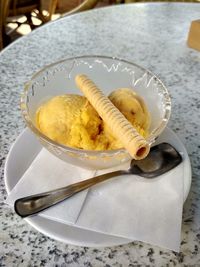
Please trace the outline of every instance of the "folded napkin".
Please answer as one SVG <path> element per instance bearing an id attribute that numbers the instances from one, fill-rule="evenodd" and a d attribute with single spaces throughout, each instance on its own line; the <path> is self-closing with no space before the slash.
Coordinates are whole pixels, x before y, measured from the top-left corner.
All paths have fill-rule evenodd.
<path id="1" fill-rule="evenodd" d="M 120 237 L 127 238 L 130 240 L 139 240 L 179 252 L 182 215 L 183 199 L 183 163 L 167 173 L 153 179 L 147 179 L 134 175 L 123 175 L 97 185 L 74 196 L 42 212 L 38 215 L 53 220 L 98 232 Z M 118 169 L 128 169 L 130 162 L 116 168 L 107 170 L 95 171 L 88 170 L 65 163 L 54 156 L 43 148 L 11 192 L 6 200 L 12 207 L 16 199 L 32 194 L 42 192 L 63 186 L 110 171 Z"/>
<path id="2" fill-rule="evenodd" d="M 183 199 L 183 166 L 179 165 L 174 170 L 162 175 L 158 178 L 148 179 L 133 175 L 124 175 L 98 185 L 92 188 L 89 192 L 81 212 L 77 220 L 76 225 L 80 227 L 120 237 L 143 241 L 149 243 L 176 251 L 179 251 L 180 241 Z M 97 171 L 97 175 L 104 172 Z"/>
<path id="3" fill-rule="evenodd" d="M 67 163 L 59 159 L 53 155 L 43 148 L 36 157 L 30 166 L 26 171 L 22 177 L 7 197 L 6 201 L 9 205 L 13 206 L 16 199 L 30 195 L 40 193 L 62 187 L 94 176 L 96 171 L 94 171 L 83 169 Z M 73 196 L 66 201 L 61 202 L 57 205 L 51 207 L 39 213 L 39 216 L 69 224 L 74 224 L 81 209 L 87 194 L 87 190 L 85 190 Z"/>

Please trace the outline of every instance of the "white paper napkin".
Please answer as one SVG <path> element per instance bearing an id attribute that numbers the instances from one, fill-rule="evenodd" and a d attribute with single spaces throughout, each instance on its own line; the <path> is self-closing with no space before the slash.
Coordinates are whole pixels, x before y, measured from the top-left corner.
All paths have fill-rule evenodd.
<path id="1" fill-rule="evenodd" d="M 42 149 L 19 181 L 14 188 L 7 197 L 6 201 L 9 205 L 14 206 L 14 201 L 19 198 L 34 194 L 40 193 L 58 188 L 92 177 L 95 175 L 95 171 L 83 169 L 67 163 L 59 159 L 50 153 L 46 149 Z M 57 205 L 53 206 L 46 210 L 39 213 L 39 215 L 50 219 L 70 224 L 74 224 L 77 219 L 83 203 L 87 194 L 87 189 L 75 195 L 67 200 L 62 202 Z"/>
<path id="2" fill-rule="evenodd" d="M 76 224 L 77 226 L 95 231 L 123 237 L 135 240 L 139 240 L 173 250 L 179 251 L 181 235 L 182 210 L 183 202 L 183 165 L 181 164 L 171 171 L 157 178 L 151 179 L 147 179 L 133 175 L 124 175 L 114 179 L 95 186 L 89 192 Z M 96 176 L 104 171 L 98 171 Z"/>
<path id="3" fill-rule="evenodd" d="M 169 172 L 159 177 L 150 180 L 133 175 L 124 175 L 99 184 L 92 188 L 88 191 L 86 190 L 38 214 L 44 217 L 81 228 L 126 238 L 133 240 L 138 240 L 174 250 L 179 252 L 182 215 L 183 197 L 183 163 Z M 61 161 L 44 149 L 43 148 L 31 165 L 9 195 L 6 202 L 13 206 L 14 201 L 18 198 L 64 186 L 105 172 L 112 171 L 112 169 L 96 172 L 79 168 Z M 119 166 L 114 170 L 128 168 L 129 162 L 123 166 Z"/>

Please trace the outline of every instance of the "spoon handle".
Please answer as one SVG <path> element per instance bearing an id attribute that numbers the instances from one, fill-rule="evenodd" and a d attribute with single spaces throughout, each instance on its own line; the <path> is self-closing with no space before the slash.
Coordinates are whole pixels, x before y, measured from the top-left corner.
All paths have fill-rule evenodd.
<path id="1" fill-rule="evenodd" d="M 37 213 L 58 203 L 72 196 L 77 193 L 94 185 L 119 175 L 127 173 L 126 171 L 118 170 L 120 171 L 116 171 L 100 175 L 83 181 L 72 184 L 68 186 L 50 191 L 43 193 L 33 195 L 16 200 L 14 206 L 16 213 L 22 217 L 26 217 Z"/>

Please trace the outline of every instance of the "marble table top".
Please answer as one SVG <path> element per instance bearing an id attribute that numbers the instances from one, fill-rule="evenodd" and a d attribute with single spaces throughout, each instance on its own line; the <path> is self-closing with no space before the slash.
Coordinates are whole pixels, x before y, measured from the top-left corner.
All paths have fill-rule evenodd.
<path id="1" fill-rule="evenodd" d="M 148 3 L 142 4 L 121 5 L 98 9 L 67 17 L 48 24 L 19 39 L 0 53 L 0 174 L 0 230 L 0 266 L 108 266 L 200 266 L 200 169 L 199 165 L 200 159 L 200 92 L 200 52 L 188 48 L 186 43 L 189 29 L 192 20 L 200 19 L 200 4 L 172 3 Z M 25 127 L 19 108 L 20 93 L 23 89 L 23 85 L 34 73 L 47 64 L 69 57 L 91 54 L 113 56 L 119 57 L 136 63 L 154 72 L 164 83 L 169 89 L 172 99 L 172 114 L 169 125 L 178 135 L 186 147 L 191 160 L 193 176 L 191 189 L 187 200 L 184 206 L 182 228 L 182 238 L 180 254 L 141 242 L 133 242 L 125 245 L 103 248 L 93 248 L 72 246 L 54 240 L 37 231 L 13 212 L 4 202 L 6 193 L 3 177 L 5 159 L 12 143 Z"/>

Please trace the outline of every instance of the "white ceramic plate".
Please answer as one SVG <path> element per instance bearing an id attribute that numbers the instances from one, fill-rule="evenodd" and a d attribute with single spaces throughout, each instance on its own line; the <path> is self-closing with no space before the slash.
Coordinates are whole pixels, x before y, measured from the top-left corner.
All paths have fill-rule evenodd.
<path id="1" fill-rule="evenodd" d="M 112 236 L 82 229 L 57 222 L 44 218 L 40 216 L 33 216 L 35 217 L 24 219 L 36 229 L 46 235 L 52 238 L 63 242 L 69 244 L 83 246 L 96 247 L 111 246 L 123 244 L 131 242 L 132 240 Z M 6 160 L 5 168 L 5 172 L 4 176 L 7 193 L 9 193 L 17 183 L 26 170 L 30 165 L 33 160 L 42 148 L 36 137 L 26 128 L 19 136 L 11 148 Z M 189 158 L 186 150 L 184 146 L 176 135 L 170 130 L 166 128 L 162 135 L 159 138 L 157 142 L 167 142 L 173 145 L 181 154 L 183 158 L 182 166 L 184 174 L 183 178 L 184 186 L 184 202 L 188 195 L 190 189 L 191 183 L 191 167 Z"/>

